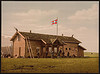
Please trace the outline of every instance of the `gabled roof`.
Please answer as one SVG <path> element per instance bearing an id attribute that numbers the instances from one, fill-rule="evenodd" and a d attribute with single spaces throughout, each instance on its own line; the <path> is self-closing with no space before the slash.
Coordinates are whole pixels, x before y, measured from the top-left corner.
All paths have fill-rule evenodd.
<path id="1" fill-rule="evenodd" d="M 11 41 L 13 41 L 15 37 L 19 34 L 21 37 L 25 39 L 25 38 L 18 30 L 12 37 L 10 40 Z"/>
<path id="2" fill-rule="evenodd" d="M 81 42 L 73 37 L 63 36 L 52 35 L 44 34 L 35 33 L 25 32 L 19 32 L 19 35 L 20 33 L 23 37 L 28 38 L 31 40 L 41 40 L 41 39 L 47 43 L 54 43 L 52 42 L 56 41 L 57 38 L 61 43 L 66 42 L 80 43 L 81 43 Z M 12 37 L 11 41 L 13 41 L 14 37 Z"/>

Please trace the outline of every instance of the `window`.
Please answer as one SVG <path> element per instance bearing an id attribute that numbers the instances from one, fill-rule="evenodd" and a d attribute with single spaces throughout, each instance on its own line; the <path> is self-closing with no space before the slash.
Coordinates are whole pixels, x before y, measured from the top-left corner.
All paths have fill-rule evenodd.
<path id="1" fill-rule="evenodd" d="M 55 47 L 54 50 L 55 53 L 57 53 L 57 47 Z"/>
<path id="2" fill-rule="evenodd" d="M 71 48 L 68 49 L 71 50 Z"/>
<path id="3" fill-rule="evenodd" d="M 67 51 L 67 48 L 66 49 Z"/>
<path id="4" fill-rule="evenodd" d="M 49 52 L 53 51 L 52 50 L 52 47 L 49 47 Z"/>
<path id="5" fill-rule="evenodd" d="M 40 48 L 41 47 L 36 47 L 36 52 L 38 53 Z"/>
<path id="6" fill-rule="evenodd" d="M 18 35 L 17 38 L 18 41 L 20 41 L 20 35 Z"/>

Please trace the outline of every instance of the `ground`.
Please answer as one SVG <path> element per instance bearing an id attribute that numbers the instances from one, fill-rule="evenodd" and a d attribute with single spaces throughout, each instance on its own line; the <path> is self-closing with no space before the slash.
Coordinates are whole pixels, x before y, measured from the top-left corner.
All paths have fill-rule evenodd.
<path id="1" fill-rule="evenodd" d="M 96 53 L 85 53 L 85 56 L 88 56 L 85 58 L 54 58 L 56 59 L 48 58 L 38 58 L 40 59 L 36 58 L 34 59 L 26 58 L 20 58 L 14 59 L 16 58 L 2 58 L 1 61 L 1 73 L 98 73 L 99 71 L 99 61 L 98 54 Z"/>

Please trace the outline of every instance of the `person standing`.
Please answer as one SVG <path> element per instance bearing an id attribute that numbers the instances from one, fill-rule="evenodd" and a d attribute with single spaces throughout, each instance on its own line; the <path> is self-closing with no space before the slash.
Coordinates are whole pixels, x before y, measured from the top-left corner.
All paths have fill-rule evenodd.
<path id="1" fill-rule="evenodd" d="M 64 58 L 64 53 L 65 55 L 64 50 L 62 53 L 62 54 Z"/>
<path id="2" fill-rule="evenodd" d="M 37 54 L 37 55 L 39 59 L 39 51 Z"/>
<path id="3" fill-rule="evenodd" d="M 60 50 L 57 55 L 58 59 L 60 56 L 61 50 Z"/>
<path id="4" fill-rule="evenodd" d="M 39 59 L 39 49 L 37 49 L 37 56 Z"/>
<path id="5" fill-rule="evenodd" d="M 47 59 L 48 52 L 46 50 L 46 57 Z"/>

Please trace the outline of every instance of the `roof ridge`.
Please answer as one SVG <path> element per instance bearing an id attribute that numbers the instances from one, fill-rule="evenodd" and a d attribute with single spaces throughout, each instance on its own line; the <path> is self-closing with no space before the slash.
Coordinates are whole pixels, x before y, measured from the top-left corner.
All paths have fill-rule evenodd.
<path id="1" fill-rule="evenodd" d="M 35 34 L 46 35 L 55 36 L 64 37 L 68 37 L 70 36 L 66 36 L 56 35 L 46 34 L 36 33 L 32 33 Z M 31 33 L 29 32 L 23 32 L 26 33 Z M 21 32 L 20 30 L 19 32 Z"/>

